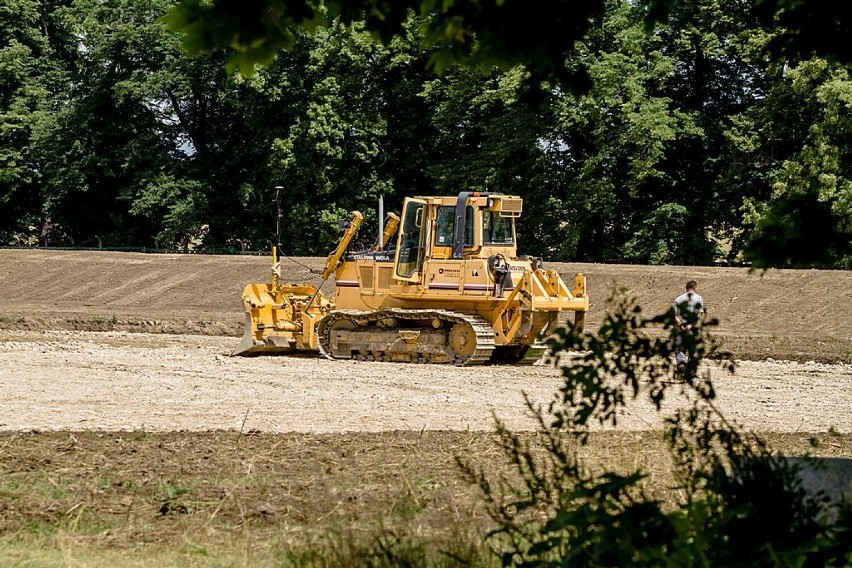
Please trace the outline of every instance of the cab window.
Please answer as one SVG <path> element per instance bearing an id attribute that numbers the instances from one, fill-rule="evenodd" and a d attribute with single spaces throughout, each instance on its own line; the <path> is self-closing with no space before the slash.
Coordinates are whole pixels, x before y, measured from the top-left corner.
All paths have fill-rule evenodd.
<path id="1" fill-rule="evenodd" d="M 510 245 L 514 244 L 514 230 L 513 232 L 514 219 L 510 217 L 502 217 L 498 212 L 488 211 L 483 211 L 483 244 L 500 245 Z"/>
<path id="2" fill-rule="evenodd" d="M 455 227 L 455 207 L 451 206 L 442 206 L 438 208 L 436 218 L 435 245 L 440 246 L 452 246 Z M 466 207 L 465 238 L 464 246 L 473 246 L 473 207 Z"/>
<path id="3" fill-rule="evenodd" d="M 411 278 L 415 272 L 421 270 L 425 255 L 424 240 L 425 233 L 423 220 L 425 212 L 425 205 L 419 202 L 409 202 L 404 213 L 400 235 L 400 242 L 398 252 L 397 275 L 404 278 Z"/>

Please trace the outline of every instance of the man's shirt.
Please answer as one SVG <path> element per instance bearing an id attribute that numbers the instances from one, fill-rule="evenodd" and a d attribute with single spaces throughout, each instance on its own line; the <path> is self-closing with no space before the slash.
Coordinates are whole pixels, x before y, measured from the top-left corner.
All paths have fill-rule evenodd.
<path id="1" fill-rule="evenodd" d="M 694 314 L 700 317 L 704 312 L 704 305 L 703 298 L 697 293 L 693 291 L 689 291 L 682 294 L 675 299 L 673 303 L 673 307 L 678 315 L 686 312 Z"/>

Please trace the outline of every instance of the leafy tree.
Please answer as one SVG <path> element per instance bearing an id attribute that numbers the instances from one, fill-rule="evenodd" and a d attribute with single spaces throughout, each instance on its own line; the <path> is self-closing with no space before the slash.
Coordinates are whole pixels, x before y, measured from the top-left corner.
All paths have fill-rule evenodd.
<path id="1" fill-rule="evenodd" d="M 739 211 L 744 196 L 758 194 L 765 189 L 754 162 L 732 159 L 736 152 L 728 135 L 738 117 L 761 103 L 768 89 L 771 65 L 764 52 L 771 35 L 759 29 L 754 3 L 734 0 L 686 0 L 676 3 L 666 22 L 658 26 L 661 49 L 677 63 L 672 76 L 661 89 L 693 122 L 701 135 L 683 139 L 672 147 L 664 167 L 670 174 L 678 202 L 687 208 L 684 256 L 703 258 L 706 263 L 718 257 L 716 242 L 726 242 L 730 249 L 727 260 L 734 260 L 742 245 L 740 229 L 742 221 Z"/>
<path id="2" fill-rule="evenodd" d="M 183 0 L 169 12 L 170 24 L 184 33 L 184 44 L 190 52 L 196 53 L 227 47 L 235 49 L 228 66 L 252 73 L 255 63 L 270 63 L 279 49 L 293 47 L 296 37 L 294 29 L 300 26 L 310 30 L 336 21 L 346 25 L 363 21 L 366 30 L 387 44 L 396 36 L 404 36 L 407 32 L 406 22 L 413 16 L 422 16 L 422 35 L 426 45 L 439 47 L 430 57 L 431 67 L 441 72 L 454 62 L 467 61 L 490 67 L 496 65 L 508 69 L 518 64 L 525 65 L 537 79 L 552 78 L 566 83 L 583 83 L 583 76 L 562 65 L 563 54 L 574 49 L 574 42 L 581 39 L 588 27 L 589 18 L 599 13 L 604 5 L 599 1 L 573 3 L 551 0 L 539 3 L 535 12 L 519 0 L 471 0 L 443 3 L 432 0 L 402 0 L 393 2 L 337 0 L 326 0 L 322 5 L 306 0 L 261 0 L 248 5 L 228 0 L 209 2 L 198 0 Z M 479 46 L 474 49 L 474 38 Z"/>
<path id="3" fill-rule="evenodd" d="M 229 76 L 223 68 L 224 56 L 218 55 L 190 59 L 180 51 L 178 39 L 160 20 L 170 3 L 158 0 L 146 2 L 78 0 L 56 15 L 81 38 L 75 65 L 71 66 L 74 85 L 53 115 L 51 127 L 43 129 L 40 141 L 45 206 L 53 220 L 54 232 L 78 244 L 91 244 L 97 239 L 110 245 L 156 245 L 169 247 L 237 245 L 238 239 L 263 247 L 269 236 L 268 223 L 258 231 L 257 214 L 247 206 L 253 194 L 272 185 L 267 164 L 272 135 L 280 122 L 268 101 L 239 76 Z M 268 205 L 263 210 L 269 219 L 275 218 Z"/>
<path id="4" fill-rule="evenodd" d="M 165 0 L 63 0 L 39 4 L 10 0 L 1 24 L 9 39 L 0 57 L 3 179 L 0 194 L 7 215 L 0 223 L 3 243 L 42 233 L 50 244 L 266 247 L 275 224 L 274 186 L 284 186 L 285 248 L 289 253 L 324 254 L 335 238 L 335 218 L 356 207 L 371 216 L 377 193 L 396 209 L 403 196 L 485 189 L 523 195 L 527 212 L 518 226 L 526 252 L 555 259 L 703 264 L 719 259 L 740 260 L 747 245 L 751 261 L 790 266 L 847 266 L 849 253 L 848 100 L 846 71 L 820 59 L 780 66 L 766 55 L 786 32 L 765 11 L 773 1 L 697 0 L 633 3 L 615 1 L 577 8 L 561 4 L 538 34 L 552 34 L 550 26 L 571 19 L 583 42 L 561 40 L 532 54 L 540 38 L 529 39 L 536 13 L 516 2 L 382 5 L 328 2 L 300 10 L 298 3 L 268 0 L 279 12 L 268 13 L 291 47 L 248 77 L 226 73 L 227 50 L 189 58 L 161 19 L 171 5 Z M 186 17 L 219 21 L 234 7 L 227 3 L 190 3 Z M 258 15 L 248 11 L 201 43 L 241 28 Z M 647 16 L 663 6 L 667 17 L 646 33 Z M 475 66 L 445 66 L 448 61 L 476 62 Z M 576 90 L 582 75 L 595 81 Z"/>
<path id="5" fill-rule="evenodd" d="M 684 265 L 695 264 L 694 259 L 688 257 L 689 249 L 685 244 L 687 237 L 692 231 L 688 224 L 689 212 L 684 206 L 674 203 L 665 203 L 643 220 L 641 227 L 635 232 L 633 236 L 622 248 L 624 258 L 630 261 L 654 264 L 677 264 Z"/>
<path id="6" fill-rule="evenodd" d="M 537 141 L 544 126 L 542 114 L 525 104 L 527 72 L 522 68 L 517 67 L 506 72 L 493 71 L 487 74 L 463 68 L 453 68 L 442 79 L 434 79 L 424 84 L 422 95 L 434 110 L 432 118 L 435 150 L 426 169 L 437 193 L 450 194 L 466 190 L 492 191 L 525 195 L 540 173 L 535 163 L 543 153 Z"/>
<path id="7" fill-rule="evenodd" d="M 768 47 L 771 53 L 780 61 L 802 61 L 815 56 L 848 66 L 852 61 L 852 45 L 849 40 L 852 35 L 852 24 L 847 13 L 838 9 L 837 5 L 827 2 L 784 0 L 759 0 L 757 4 L 762 24 L 769 29 L 782 29 L 781 33 L 776 35 Z"/>
<path id="8" fill-rule="evenodd" d="M 38 238 L 44 221 L 40 191 L 41 177 L 39 152 L 34 150 L 41 131 L 51 123 L 54 97 L 58 95 L 66 84 L 66 76 L 59 62 L 61 51 L 69 38 L 50 16 L 56 3 L 25 0 L 3 0 L 0 4 L 0 37 L 4 38 L 0 47 L 0 200 L 4 213 L 0 219 L 0 244 L 24 244 Z"/>
<path id="9" fill-rule="evenodd" d="M 518 63 L 528 69 L 528 85 L 548 78 L 557 92 L 590 92 L 585 77 L 592 75 L 599 82 L 588 109 L 561 109 L 548 118 L 564 116 L 562 131 L 542 136 L 552 161 L 531 163 L 559 166 L 560 172 L 541 178 L 535 203 L 556 214 L 557 222 L 530 227 L 528 233 L 542 237 L 543 249 L 560 258 L 651 261 L 655 248 L 630 244 L 636 230 L 655 230 L 654 220 L 673 207 L 686 208 L 686 236 L 662 257 L 707 263 L 717 257 L 720 240 L 729 246 L 728 260 L 737 258 L 759 216 L 740 214 L 750 208 L 749 196 L 757 196 L 757 209 L 764 200 L 784 201 L 768 189 L 777 172 L 775 163 L 759 163 L 752 173 L 739 144 L 752 137 L 746 133 L 735 140 L 730 134 L 741 127 L 761 129 L 750 110 L 771 90 L 770 55 L 795 62 L 816 52 L 842 64 L 849 62 L 849 19 L 818 3 L 777 0 L 742 2 L 735 0 L 651 0 L 641 3 L 600 3 L 576 4 L 553 2 L 531 8 L 516 1 L 496 2 L 473 0 L 440 4 L 427 0 L 397 3 L 328 1 L 323 7 L 300 0 L 263 0 L 248 8 L 225 1 L 182 0 L 169 14 L 170 23 L 184 33 L 185 45 L 196 51 L 233 47 L 231 65 L 251 72 L 255 63 L 269 61 L 279 47 L 293 46 L 297 28 L 363 21 L 366 29 L 386 42 L 407 33 L 406 23 L 413 15 L 421 17 L 425 45 L 438 47 L 429 60 L 432 68 L 443 73 L 451 62 L 473 62 L 508 70 Z M 828 259 L 799 258 L 803 248 L 786 265 L 832 264 L 843 254 L 846 237 L 835 230 L 819 235 L 824 248 L 841 251 Z M 641 24 L 652 36 L 630 38 Z M 638 240 L 666 242 L 666 236 L 649 235 Z M 811 200 L 794 207 L 809 214 Z M 595 116 L 600 104 L 614 114 L 614 122 L 604 111 Z M 810 225 L 801 228 L 793 218 L 797 233 L 808 234 Z M 608 38 L 616 41 L 616 51 L 609 50 Z M 788 246 L 777 238 L 772 246 Z M 753 246 L 754 255 L 766 247 Z M 761 226 L 772 225 L 768 215 Z M 835 213 L 844 206 L 830 205 Z"/>
<path id="10" fill-rule="evenodd" d="M 823 59 L 814 59 L 783 70 L 784 76 L 761 109 L 766 115 L 750 138 L 764 138 L 764 154 L 773 150 L 779 159 L 768 179 L 770 189 L 768 199 L 762 201 L 755 195 L 746 201 L 747 220 L 755 224 L 756 230 L 745 252 L 756 266 L 823 267 L 852 265 L 852 163 L 848 141 L 852 132 L 852 85 L 847 70 L 831 68 Z M 779 147 L 778 140 L 785 144 Z"/>
<path id="11" fill-rule="evenodd" d="M 51 220 L 54 243 L 61 239 L 79 245 L 103 243 L 115 246 L 140 243 L 153 244 L 151 237 L 157 233 L 157 224 L 132 216 L 127 201 L 134 187 L 152 171 L 160 171 L 170 166 L 168 133 L 160 129 L 158 100 L 146 96 L 145 81 L 163 63 L 170 48 L 177 53 L 177 44 L 164 35 L 165 28 L 155 20 L 165 11 L 165 3 L 77 0 L 52 14 L 76 38 L 75 55 L 67 66 L 71 85 L 59 100 L 50 125 L 40 133 L 38 148 L 43 161 L 41 167 L 44 206 Z"/>
<path id="12" fill-rule="evenodd" d="M 284 77 L 290 89 L 299 95 L 290 105 L 292 123 L 272 142 L 271 168 L 286 190 L 284 198 L 291 243 L 297 247 L 293 252 L 305 254 L 324 254 L 333 244 L 337 220 L 353 209 L 362 209 L 371 219 L 377 195 L 393 195 L 392 172 L 382 167 L 387 158 L 383 146 L 387 133 L 384 96 L 379 82 L 392 51 L 377 45 L 357 29 L 335 27 L 318 31 L 315 36 L 302 36 L 299 41 L 303 46 L 303 67 L 299 73 L 294 66 Z M 298 234 L 311 236 L 301 239 L 293 239 Z"/>
<path id="13" fill-rule="evenodd" d="M 689 182 L 671 170 L 669 156 L 704 136 L 694 116 L 682 109 L 684 102 L 668 96 L 663 87 L 675 76 L 678 60 L 663 53 L 661 38 L 643 33 L 641 9 L 625 3 L 613 2 L 600 23 L 588 37 L 581 58 L 586 61 L 592 81 L 592 89 L 582 94 L 563 93 L 555 100 L 552 127 L 545 138 L 552 171 L 560 171 L 563 187 L 546 187 L 546 201 L 555 202 L 562 224 L 557 225 L 556 242 L 549 240 L 558 259 L 577 258 L 581 260 L 621 260 L 625 255 L 635 261 L 650 262 L 652 251 L 646 247 L 631 245 L 626 252 L 620 249 L 641 228 L 652 233 L 640 238 L 664 243 L 673 226 L 661 226 L 656 222 L 672 204 L 688 217 L 681 224 L 691 226 L 698 211 L 693 211 L 694 197 L 689 189 Z M 707 246 L 688 248 L 688 232 L 668 244 L 680 249 L 662 252 L 658 259 L 677 260 L 692 258 L 694 263 L 708 262 Z M 703 223 L 691 227 L 699 243 L 706 238 Z"/>

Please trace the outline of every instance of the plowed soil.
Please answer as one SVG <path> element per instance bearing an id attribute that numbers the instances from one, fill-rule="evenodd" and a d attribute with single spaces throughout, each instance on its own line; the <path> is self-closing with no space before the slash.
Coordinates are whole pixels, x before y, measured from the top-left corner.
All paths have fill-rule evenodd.
<path id="1" fill-rule="evenodd" d="M 17 330 L 119 331 L 226 336 L 240 336 L 244 320 L 240 296 L 245 283 L 269 281 L 269 258 L 254 256 L 220 256 L 26 250 L 0 250 L 0 329 Z M 711 316 L 721 320 L 717 332 L 738 358 L 753 360 L 765 359 L 852 363 L 852 271 L 785 270 L 753 271 L 743 268 L 570 264 L 550 264 L 567 278 L 580 271 L 587 276 L 592 305 L 586 328 L 595 329 L 605 310 L 606 300 L 615 288 L 623 288 L 636 297 L 646 313 L 655 314 L 666 310 L 688 279 L 696 279 Z M 324 258 L 284 258 L 283 262 L 286 280 L 296 283 L 319 283 Z M 334 289 L 330 281 L 322 289 L 330 295 Z"/>
<path id="2" fill-rule="evenodd" d="M 269 259 L 255 256 L 217 256 L 23 250 L 0 250 L 0 406 L 0 428 L 11 430 L 43 429 L 170 430 L 251 429 L 268 432 L 376 432 L 396 430 L 491 430 L 494 412 L 515 428 L 533 427 L 522 406 L 522 391 L 538 402 L 547 402 L 559 384 L 559 371 L 549 366 L 465 368 L 324 360 L 313 354 L 289 357 L 229 358 L 244 325 L 239 293 L 247 282 L 268 280 Z M 592 303 L 586 326 L 594 330 L 604 314 L 606 299 L 614 288 L 626 288 L 650 314 L 664 311 L 689 277 L 697 280 L 711 316 L 720 319 L 719 334 L 740 364 L 733 378 L 717 374 L 720 399 L 731 417 L 750 429 L 782 432 L 852 430 L 852 273 L 839 271 L 784 271 L 752 272 L 746 269 L 556 264 L 565 279 L 580 271 L 587 275 Z M 318 282 L 322 258 L 285 259 L 285 274 L 290 282 Z M 657 413 L 640 409 L 623 421 L 631 430 L 657 427 Z"/>
<path id="3" fill-rule="evenodd" d="M 560 371 L 548 365 L 460 367 L 323 360 L 315 354 L 285 357 L 230 358 L 244 327 L 240 295 L 245 284 L 269 279 L 269 259 L 251 256 L 210 256 L 0 249 L 0 541 L 44 525 L 80 536 L 79 523 L 88 518 L 87 534 L 98 534 L 96 547 L 131 547 L 140 542 L 169 543 L 180 557 L 190 537 L 227 544 L 234 527 L 259 527 L 249 546 L 268 546 L 269 530 L 304 537 L 327 531 L 330 520 L 343 525 L 398 523 L 402 504 L 415 510 L 413 531 L 439 531 L 449 522 L 485 521 L 468 485 L 458 480 L 453 459 L 459 455 L 480 464 L 502 463 L 492 435 L 495 415 L 517 432 L 536 429 L 523 403 L 525 392 L 534 403 L 549 403 L 560 385 Z M 763 273 L 745 269 L 556 264 L 565 279 L 580 271 L 587 275 L 592 307 L 586 326 L 593 331 L 603 318 L 607 296 L 616 288 L 626 288 L 650 315 L 664 311 L 688 279 L 696 279 L 711 316 L 720 319 L 718 334 L 739 364 L 733 376 L 710 368 L 724 415 L 746 430 L 759 432 L 782 451 L 801 455 L 815 438 L 817 455 L 852 457 L 852 272 L 774 270 Z M 619 417 L 619 430 L 607 433 L 588 449 L 590 460 L 649 468 L 654 479 L 665 480 L 665 448 L 659 436 L 660 415 L 641 402 Z M 317 283 L 323 258 L 284 259 L 288 281 Z M 676 384 L 666 402 L 667 411 L 681 404 Z M 25 562 L 29 556 L 5 556 L 0 546 L 0 563 Z"/>

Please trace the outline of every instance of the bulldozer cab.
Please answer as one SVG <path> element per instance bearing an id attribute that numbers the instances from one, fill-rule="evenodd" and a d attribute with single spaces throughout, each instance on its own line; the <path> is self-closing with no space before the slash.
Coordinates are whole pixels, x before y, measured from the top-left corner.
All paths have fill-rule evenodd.
<path id="1" fill-rule="evenodd" d="M 405 200 L 395 256 L 395 276 L 399 281 L 418 282 L 422 280 L 424 264 L 430 260 L 461 260 L 487 257 L 494 254 L 501 254 L 508 258 L 516 256 L 515 218 L 520 215 L 522 202 L 518 197 L 476 192 L 463 192 L 457 196 L 437 197 L 416 197 Z"/>

